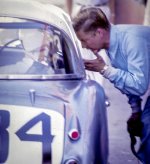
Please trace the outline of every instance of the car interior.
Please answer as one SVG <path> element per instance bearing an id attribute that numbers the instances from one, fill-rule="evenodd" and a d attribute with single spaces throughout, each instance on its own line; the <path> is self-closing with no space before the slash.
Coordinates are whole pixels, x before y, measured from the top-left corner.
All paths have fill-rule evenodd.
<path id="1" fill-rule="evenodd" d="M 44 24 L 38 22 L 28 21 L 4 21 L 0 23 L 0 33 L 1 37 L 0 42 L 0 74 L 31 74 L 35 75 L 44 74 L 48 75 L 59 74 L 69 74 L 73 73 L 73 69 L 72 62 L 70 59 L 70 52 L 69 47 L 66 40 L 61 31 L 52 26 Z"/>

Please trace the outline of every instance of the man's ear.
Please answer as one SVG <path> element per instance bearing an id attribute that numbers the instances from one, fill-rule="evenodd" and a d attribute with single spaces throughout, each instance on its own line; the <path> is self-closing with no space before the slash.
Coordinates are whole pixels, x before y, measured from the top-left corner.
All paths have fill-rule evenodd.
<path id="1" fill-rule="evenodd" d="M 99 28 L 95 31 L 101 36 L 103 36 L 104 32 L 104 29 L 103 28 Z"/>

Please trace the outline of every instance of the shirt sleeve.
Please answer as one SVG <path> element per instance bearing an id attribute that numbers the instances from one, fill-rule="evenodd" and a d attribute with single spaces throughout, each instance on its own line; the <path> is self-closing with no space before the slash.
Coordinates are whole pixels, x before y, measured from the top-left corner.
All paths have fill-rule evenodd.
<path id="1" fill-rule="evenodd" d="M 127 70 L 125 69 L 115 68 L 111 66 L 105 71 L 104 76 L 104 77 L 108 79 L 113 83 L 114 83 L 115 87 L 122 91 L 125 94 L 143 95 L 146 91 L 148 87 L 150 71 L 149 73 L 149 67 L 150 63 L 149 58 L 150 48 L 148 45 L 148 44 L 145 39 L 142 39 L 138 37 L 126 37 L 122 42 L 122 49 L 127 65 Z"/>

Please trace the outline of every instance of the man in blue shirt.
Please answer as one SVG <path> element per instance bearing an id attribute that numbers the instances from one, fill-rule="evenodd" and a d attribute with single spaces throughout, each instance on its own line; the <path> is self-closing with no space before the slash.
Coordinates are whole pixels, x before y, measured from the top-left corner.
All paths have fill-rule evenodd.
<path id="1" fill-rule="evenodd" d="M 145 164 L 150 163 L 150 95 L 148 98 L 143 112 L 141 112 L 141 100 L 140 96 L 142 96 L 148 91 L 148 87 L 150 83 L 150 27 L 143 26 L 139 25 L 111 25 L 104 13 L 98 8 L 94 7 L 87 7 L 79 12 L 79 13 L 73 20 L 73 26 L 78 38 L 81 42 L 83 48 L 90 49 L 96 55 L 96 59 L 92 60 L 84 60 L 85 68 L 90 71 L 94 71 L 98 72 L 113 83 L 115 87 L 119 89 L 122 93 L 127 95 L 129 99 L 129 102 L 132 108 L 132 112 L 131 116 L 128 121 L 128 130 L 132 129 L 134 126 L 138 125 L 140 126 L 139 120 L 141 119 L 143 124 L 142 133 L 137 135 L 141 137 L 142 144 L 138 152 L 138 158 Z M 97 54 L 101 49 L 105 49 L 110 59 L 111 65 L 106 65 L 106 64 L 102 57 L 97 55 Z"/>

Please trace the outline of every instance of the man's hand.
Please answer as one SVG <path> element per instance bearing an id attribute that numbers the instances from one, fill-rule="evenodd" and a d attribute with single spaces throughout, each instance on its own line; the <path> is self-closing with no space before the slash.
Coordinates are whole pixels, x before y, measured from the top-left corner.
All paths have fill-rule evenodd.
<path id="1" fill-rule="evenodd" d="M 105 62 L 101 56 L 97 56 L 97 58 L 92 60 L 85 60 L 84 58 L 83 62 L 84 60 L 85 69 L 89 70 L 90 71 L 100 72 L 104 67 L 106 65 Z"/>
<path id="2" fill-rule="evenodd" d="M 128 131 L 131 135 L 140 137 L 142 132 L 142 128 L 141 115 L 142 112 L 135 112 L 137 113 L 132 113 L 132 114 L 128 120 L 127 123 L 127 129 Z"/>

